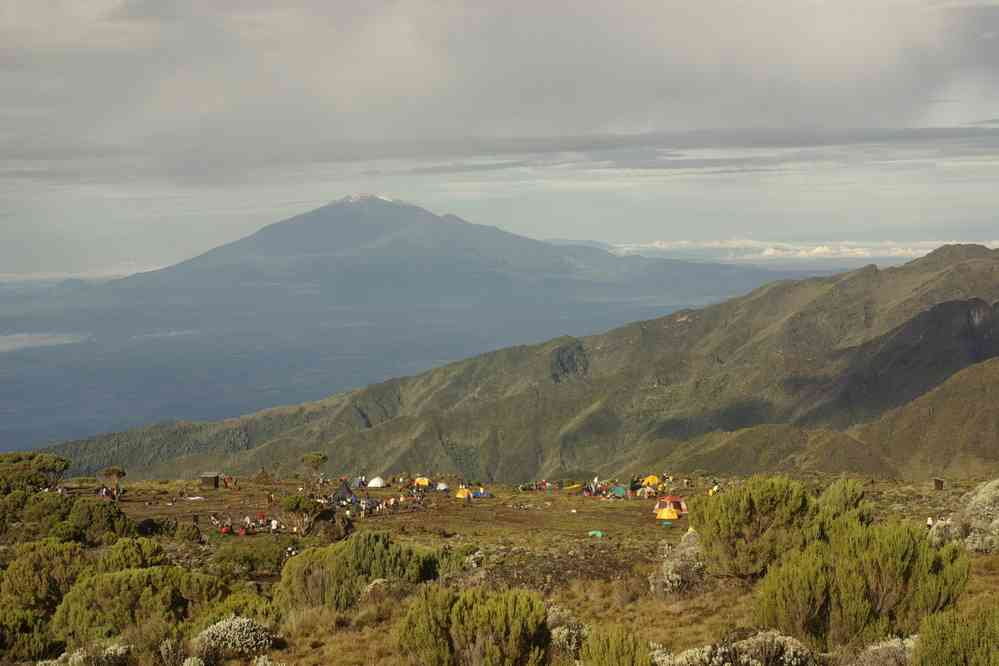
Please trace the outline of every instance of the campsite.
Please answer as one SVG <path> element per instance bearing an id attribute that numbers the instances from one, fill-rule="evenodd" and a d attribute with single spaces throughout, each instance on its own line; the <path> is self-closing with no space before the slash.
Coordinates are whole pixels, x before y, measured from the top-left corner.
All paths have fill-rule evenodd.
<path id="1" fill-rule="evenodd" d="M 364 543 L 378 559 L 378 542 L 406 552 L 434 554 L 437 580 L 427 589 L 480 590 L 485 594 L 517 594 L 527 590 L 543 604 L 552 627 L 545 663 L 573 664 L 587 632 L 622 626 L 654 648 L 655 664 L 674 664 L 669 655 L 754 635 L 760 629 L 757 586 L 745 578 L 702 576 L 688 589 L 674 591 L 672 573 L 696 531 L 690 528 L 711 503 L 760 483 L 789 483 L 815 498 L 839 483 L 860 490 L 877 523 L 905 520 L 916 525 L 956 514 L 980 480 L 948 481 L 947 486 L 808 475 L 795 480 L 687 475 L 684 479 L 653 475 L 621 480 L 544 480 L 519 486 L 472 483 L 459 478 L 427 475 L 326 477 L 306 471 L 291 478 L 221 476 L 219 485 L 192 480 L 120 480 L 117 499 L 102 496 L 100 478 L 67 479 L 58 484 L 58 496 L 69 503 L 97 502 L 128 517 L 128 536 L 84 541 L 83 559 L 100 566 L 107 553 L 147 539 L 161 564 L 223 581 L 231 597 L 221 605 L 260 622 L 273 633 L 254 664 L 415 664 L 413 654 L 401 649 L 400 626 L 408 622 L 425 586 L 372 573 L 359 574 L 355 600 L 346 605 L 287 606 L 289 572 L 339 544 Z M 162 630 L 122 628 L 139 663 L 160 664 L 165 639 L 182 652 L 201 644 L 189 633 L 205 623 L 192 610 L 164 640 Z M 969 579 L 958 608 L 974 608 L 999 590 L 999 553 L 971 557 Z M 16 546 L 25 529 L 40 529 L 26 522 L 32 511 L 26 507 L 21 523 L 6 525 L 0 552 L 7 567 L 16 567 L 23 554 Z M 314 521 L 300 521 L 298 512 L 305 501 L 316 501 Z M 247 663 L 251 660 L 221 659 L 215 663 Z M 828 654 L 818 663 L 841 664 Z M 136 607 L 136 622 L 146 612 Z"/>

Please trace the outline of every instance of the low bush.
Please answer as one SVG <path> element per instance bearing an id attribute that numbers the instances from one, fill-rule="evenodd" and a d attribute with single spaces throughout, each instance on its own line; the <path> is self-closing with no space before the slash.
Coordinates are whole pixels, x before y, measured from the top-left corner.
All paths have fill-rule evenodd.
<path id="1" fill-rule="evenodd" d="M 269 650 L 274 641 L 274 637 L 268 629 L 250 618 L 231 616 L 208 627 L 195 638 L 193 643 L 196 654 L 209 664 L 219 663 L 225 660 L 238 658 L 245 659 L 259 655 Z"/>
<path id="2" fill-rule="evenodd" d="M 191 543 L 200 543 L 202 540 L 202 534 L 200 528 L 192 523 L 183 522 L 176 525 L 173 531 L 174 538 Z"/>
<path id="3" fill-rule="evenodd" d="M 828 544 L 819 542 L 802 551 L 792 553 L 763 579 L 758 592 L 757 607 L 760 620 L 764 626 L 775 627 L 821 649 L 842 646 L 855 646 L 892 635 L 909 635 L 915 631 L 923 617 L 952 605 L 964 589 L 969 573 L 969 560 L 961 549 L 950 544 L 938 550 L 930 545 L 924 530 L 911 525 L 889 524 L 868 527 L 858 523 L 849 523 L 836 528 Z"/>
<path id="4" fill-rule="evenodd" d="M 53 492 L 38 492 L 28 497 L 21 513 L 21 519 L 24 524 L 25 531 L 30 535 L 37 538 L 43 538 L 49 535 L 54 526 L 67 518 L 74 504 L 74 500 L 70 497 Z"/>
<path id="5" fill-rule="evenodd" d="M 282 609 L 313 606 L 327 606 L 343 610 L 354 605 L 367 583 L 377 578 L 403 581 L 416 584 L 436 577 L 437 565 L 433 555 L 395 544 L 386 534 L 365 532 L 324 548 L 311 548 L 285 562 L 274 599 Z"/>
<path id="6" fill-rule="evenodd" d="M 285 560 L 287 548 L 297 545 L 297 540 L 287 536 L 274 537 L 266 536 L 259 536 L 251 538 L 229 541 L 220 546 L 214 556 L 214 560 L 241 575 L 253 574 L 268 575 L 276 575 L 280 572 Z"/>
<path id="7" fill-rule="evenodd" d="M 742 485 L 727 489 L 716 496 L 700 499 L 691 513 L 693 526 L 700 536 L 706 567 L 712 574 L 751 580 L 763 576 L 771 564 L 775 562 L 785 553 L 801 548 L 808 541 L 807 529 L 811 523 L 814 512 L 813 504 L 801 483 L 782 477 L 753 477 Z"/>
<path id="8" fill-rule="evenodd" d="M 999 597 L 992 596 L 985 602 L 963 611 L 950 611 L 928 616 L 921 625 L 913 656 L 913 666 L 936 666 L 942 664 L 957 664 L 965 666 L 995 666 L 999 661 Z"/>
<path id="9" fill-rule="evenodd" d="M 54 634 L 71 645 L 80 645 L 117 636 L 128 628 L 150 623 L 167 627 L 176 627 L 193 616 L 202 609 L 222 599 L 225 592 L 224 586 L 217 579 L 176 567 L 164 566 L 145 569 L 131 569 L 114 573 L 106 573 L 80 579 L 63 599 L 55 613 L 52 623 Z M 149 635 L 149 641 L 156 640 L 155 636 Z M 157 644 L 166 636 L 158 636 Z"/>
<path id="10" fill-rule="evenodd" d="M 617 626 L 591 630 L 580 651 L 580 659 L 583 666 L 650 666 L 651 662 L 649 644 L 622 627 Z"/>
<path id="11" fill-rule="evenodd" d="M 277 610 L 269 600 L 255 593 L 244 591 L 230 594 L 223 600 L 204 609 L 193 622 L 193 626 L 196 631 L 201 630 L 228 617 L 234 616 L 248 618 L 268 627 L 274 626 L 279 618 Z"/>

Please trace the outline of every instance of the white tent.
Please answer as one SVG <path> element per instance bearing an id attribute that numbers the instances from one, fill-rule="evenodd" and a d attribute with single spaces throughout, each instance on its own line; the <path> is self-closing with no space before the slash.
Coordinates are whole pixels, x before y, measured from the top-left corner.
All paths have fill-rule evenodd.
<path id="1" fill-rule="evenodd" d="M 446 483 L 442 482 L 439 482 L 436 487 L 437 492 L 438 491 L 446 491 L 450 488 L 449 487 Z"/>
<path id="2" fill-rule="evenodd" d="M 372 488 L 382 488 L 386 487 L 386 482 L 381 476 L 377 476 L 368 481 L 367 487 Z"/>

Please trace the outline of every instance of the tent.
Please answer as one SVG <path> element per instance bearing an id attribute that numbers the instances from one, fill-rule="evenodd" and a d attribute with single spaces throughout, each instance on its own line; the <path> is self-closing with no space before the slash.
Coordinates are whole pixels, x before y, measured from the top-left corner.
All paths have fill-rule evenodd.
<path id="1" fill-rule="evenodd" d="M 591 530 L 588 534 L 589 537 L 600 538 L 604 538 L 605 534 L 603 531 L 599 530 Z"/>
<path id="2" fill-rule="evenodd" d="M 460 499 L 468 499 L 472 497 L 471 491 L 467 488 L 459 488 L 455 495 L 455 498 Z"/>
<path id="3" fill-rule="evenodd" d="M 627 496 L 628 491 L 626 487 L 621 485 L 617 485 L 610 488 L 609 493 L 614 496 L 619 498 L 623 498 Z"/>
<path id="4" fill-rule="evenodd" d="M 571 493 L 578 492 L 582 491 L 582 484 L 578 483 L 576 483 L 566 486 L 561 489 L 565 492 L 569 492 Z"/>
<path id="5" fill-rule="evenodd" d="M 429 478 L 425 477 L 419 477 L 414 480 L 414 485 L 418 487 L 426 488 L 431 486 L 431 482 Z"/>
<path id="6" fill-rule="evenodd" d="M 660 484 L 660 480 L 658 476 L 653 475 L 649 475 L 642 480 L 642 485 L 646 487 L 655 487 Z"/>
<path id="7" fill-rule="evenodd" d="M 679 515 L 675 509 L 671 508 L 661 508 L 656 513 L 656 519 L 662 521 L 671 521 L 679 519 Z"/>
<path id="8" fill-rule="evenodd" d="M 447 491 L 449 488 L 448 484 L 447 484 L 443 482 L 439 482 L 436 487 L 437 492 L 438 491 Z"/>
<path id="9" fill-rule="evenodd" d="M 332 499 L 336 502 L 345 502 L 352 503 L 358 500 L 355 495 L 348 485 L 346 481 L 341 481 L 340 487 L 334 495 Z"/>
<path id="10" fill-rule="evenodd" d="M 380 476 L 376 476 L 370 480 L 367 484 L 367 488 L 382 488 L 386 487 L 386 483 L 384 479 Z"/>
<path id="11" fill-rule="evenodd" d="M 655 495 L 656 491 L 652 488 L 647 486 L 640 489 L 637 493 L 637 495 L 642 498 L 647 499 Z"/>
<path id="12" fill-rule="evenodd" d="M 684 515 L 688 513 L 688 509 L 683 496 L 668 495 L 659 499 L 657 503 L 657 510 L 660 508 L 671 508 L 676 511 L 679 515 Z"/>

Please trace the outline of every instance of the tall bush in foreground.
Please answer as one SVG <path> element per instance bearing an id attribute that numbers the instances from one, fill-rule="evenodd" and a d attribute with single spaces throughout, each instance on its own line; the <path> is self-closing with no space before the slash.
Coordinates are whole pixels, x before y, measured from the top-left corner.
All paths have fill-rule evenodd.
<path id="1" fill-rule="evenodd" d="M 401 651 L 414 663 L 423 666 L 539 666 L 547 661 L 549 636 L 544 605 L 536 594 L 519 590 L 500 592 L 488 592 L 478 589 L 467 590 L 459 594 L 437 586 L 430 586 L 418 593 L 399 626 L 397 637 Z"/>
<path id="2" fill-rule="evenodd" d="M 191 617 L 200 609 L 221 599 L 225 592 L 223 584 L 213 577 L 191 572 L 179 567 L 164 566 L 144 569 L 131 569 L 119 572 L 102 574 L 80 579 L 63 599 L 55 613 L 52 623 L 55 634 L 72 646 L 115 637 L 127 629 L 142 626 L 155 626 L 175 630 L 177 626 Z"/>
<path id="3" fill-rule="evenodd" d="M 649 644 L 619 625 L 606 628 L 599 628 L 591 631 L 582 646 L 580 657 L 583 666 L 649 666 L 651 662 Z"/>
<path id="4" fill-rule="evenodd" d="M 414 584 L 433 579 L 436 575 L 436 561 L 433 555 L 394 543 L 386 534 L 364 532 L 325 548 L 311 548 L 289 560 L 282 569 L 281 579 L 274 598 L 282 609 L 325 606 L 343 610 L 354 605 L 365 585 L 375 578 L 395 579 Z"/>
<path id="5" fill-rule="evenodd" d="M 763 576 L 770 565 L 787 552 L 800 549 L 807 540 L 807 530 L 813 515 L 812 503 L 802 484 L 784 477 L 762 477 L 758 476 L 737 487 L 731 488 L 715 496 L 701 499 L 691 511 L 692 523 L 700 535 L 708 571 L 716 575 L 752 580 Z"/>
<path id="6" fill-rule="evenodd" d="M 922 623 L 913 656 L 913 666 L 936 666 L 940 664 L 957 664 L 965 666 L 996 666 L 999 662 L 999 597 L 992 596 L 988 602 L 974 608 L 960 612 L 950 611 L 929 616 Z"/>
<path id="7" fill-rule="evenodd" d="M 968 557 L 957 547 L 951 545 L 938 549 L 931 547 L 924 530 L 912 525 L 890 524 L 869 527 L 855 522 L 846 522 L 833 530 L 829 543 L 819 542 L 802 551 L 794 552 L 766 575 L 759 588 L 757 606 L 760 620 L 765 626 L 778 628 L 821 649 L 863 643 L 891 635 L 908 635 L 916 631 L 922 618 L 953 605 L 965 587 L 969 569 Z"/>

